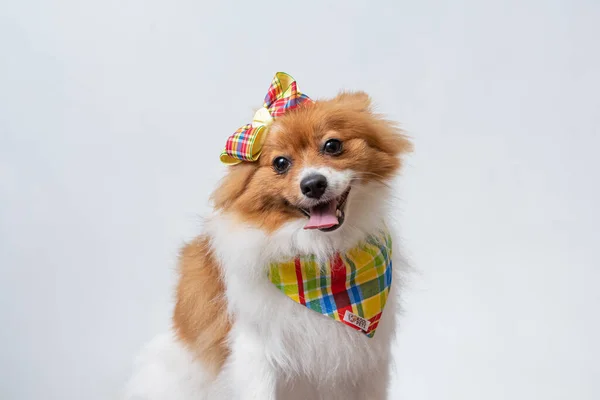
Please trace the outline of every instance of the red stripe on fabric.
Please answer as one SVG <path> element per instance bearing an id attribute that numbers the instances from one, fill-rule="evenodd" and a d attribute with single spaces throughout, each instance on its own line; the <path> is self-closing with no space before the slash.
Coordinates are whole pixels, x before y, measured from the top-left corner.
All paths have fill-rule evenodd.
<path id="1" fill-rule="evenodd" d="M 352 308 L 350 298 L 347 291 L 346 285 L 347 279 L 346 272 L 346 268 L 338 252 L 331 261 L 331 288 L 338 314 L 341 320 L 343 320 L 346 310 L 352 312 Z"/>
<path id="2" fill-rule="evenodd" d="M 265 101 L 268 105 L 270 105 L 276 100 L 277 96 L 277 91 L 278 93 L 276 82 L 272 82 L 271 86 L 269 88 Z"/>
<path id="3" fill-rule="evenodd" d="M 378 326 L 382 313 L 380 312 L 373 317 L 369 319 L 370 323 L 367 333 L 369 333 L 375 330 Z"/>
<path id="4" fill-rule="evenodd" d="M 229 152 L 231 152 L 233 149 L 233 137 L 229 137 L 227 140 L 226 146 L 226 150 Z"/>
<path id="5" fill-rule="evenodd" d="M 303 277 L 301 269 L 301 263 L 299 258 L 295 258 L 295 269 L 298 286 L 299 300 L 302 305 L 306 305 L 304 290 L 303 283 Z"/>

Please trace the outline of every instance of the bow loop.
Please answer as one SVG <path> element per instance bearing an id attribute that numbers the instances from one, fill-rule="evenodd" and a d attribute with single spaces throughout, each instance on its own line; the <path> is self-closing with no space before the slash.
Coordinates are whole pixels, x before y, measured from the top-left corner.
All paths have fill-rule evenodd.
<path id="1" fill-rule="evenodd" d="M 266 96 L 264 100 L 264 108 L 270 108 L 276 101 L 285 97 L 289 97 L 295 95 L 297 92 L 297 84 L 295 80 L 289 75 L 282 72 L 277 72 L 272 81 Z"/>
<path id="2" fill-rule="evenodd" d="M 252 124 L 245 125 L 237 130 L 233 135 L 228 138 L 225 148 L 220 157 L 221 161 L 226 164 L 231 165 L 244 161 L 254 162 L 259 158 L 266 135 L 269 126 L 275 118 L 280 116 L 306 102 L 313 102 L 310 98 L 298 91 L 297 82 L 289 75 L 282 72 L 278 72 L 273 79 L 270 86 L 267 94 L 264 100 L 263 108 L 259 109 L 255 114 Z"/>

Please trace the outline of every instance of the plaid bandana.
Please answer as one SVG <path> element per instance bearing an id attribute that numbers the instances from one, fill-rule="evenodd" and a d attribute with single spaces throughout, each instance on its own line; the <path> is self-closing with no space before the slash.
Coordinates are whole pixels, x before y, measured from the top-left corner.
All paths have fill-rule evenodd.
<path id="1" fill-rule="evenodd" d="M 224 164 L 232 165 L 240 163 L 242 161 L 256 161 L 260 155 L 264 141 L 266 132 L 273 119 L 297 107 L 306 102 L 313 102 L 310 98 L 298 91 L 297 84 L 295 80 L 289 75 L 280 71 L 274 77 L 264 101 L 263 108 L 259 109 L 254 116 L 252 124 L 248 124 L 241 127 L 228 139 L 224 150 L 219 157 Z"/>
<path id="2" fill-rule="evenodd" d="M 373 337 L 388 297 L 392 278 L 392 240 L 388 232 L 381 232 L 380 234 L 371 236 L 356 247 L 343 254 L 336 254 L 325 263 L 317 263 L 314 256 L 301 256 L 289 261 L 270 264 L 268 276 L 271 282 L 282 292 L 291 299 L 313 310 L 362 332 L 369 337 Z"/>

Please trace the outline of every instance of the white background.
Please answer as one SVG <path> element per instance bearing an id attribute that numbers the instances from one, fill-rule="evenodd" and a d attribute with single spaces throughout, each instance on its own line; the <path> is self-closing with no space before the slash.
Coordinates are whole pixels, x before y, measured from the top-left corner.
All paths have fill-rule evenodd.
<path id="1" fill-rule="evenodd" d="M 600 175 L 600 54 L 599 1 L 355 1 L 239 2 L 186 0 L 0 1 L 0 397 L 4 400 L 96 400 L 112 398 L 129 373 L 132 358 L 144 342 L 169 327 L 177 247 L 198 232 L 200 216 L 208 211 L 208 195 L 223 172 L 217 158 L 228 135 L 251 118 L 253 109 L 260 105 L 274 71 L 289 71 L 312 98 L 333 96 L 339 89 L 364 89 L 371 94 L 382 112 L 401 122 L 417 146 L 401 178 L 398 208 L 406 250 L 415 267 L 404 295 L 405 314 L 401 321 L 392 399 L 569 399 L 600 399 L 600 293 L 599 229 Z"/>

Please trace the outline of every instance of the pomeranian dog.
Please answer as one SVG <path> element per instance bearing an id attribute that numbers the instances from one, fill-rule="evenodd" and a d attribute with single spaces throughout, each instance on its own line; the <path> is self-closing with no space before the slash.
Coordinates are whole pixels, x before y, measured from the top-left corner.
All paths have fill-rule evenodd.
<path id="1" fill-rule="evenodd" d="M 213 195 L 214 213 L 206 219 L 203 233 L 182 249 L 175 310 L 173 315 L 174 333 L 154 340 L 137 360 L 136 370 L 127 389 L 126 399 L 152 400 L 251 399 L 261 400 L 334 399 L 379 400 L 387 398 L 391 358 L 390 349 L 396 327 L 398 271 L 404 265 L 392 233 L 391 184 L 402 163 L 401 156 L 412 149 L 409 141 L 394 124 L 373 112 L 369 96 L 362 92 L 345 92 L 332 99 L 315 101 L 298 91 L 296 83 L 288 74 L 277 73 L 262 108 L 256 113 L 253 123 L 243 126 L 228 141 L 220 160 L 231 166 Z"/>

